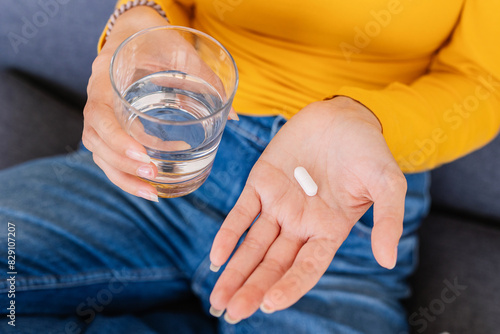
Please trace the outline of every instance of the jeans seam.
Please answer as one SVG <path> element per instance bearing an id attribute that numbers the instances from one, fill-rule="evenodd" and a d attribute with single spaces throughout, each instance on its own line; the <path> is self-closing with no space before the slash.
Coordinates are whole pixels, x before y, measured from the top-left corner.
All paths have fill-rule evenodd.
<path id="1" fill-rule="evenodd" d="M 16 278 L 16 290 L 20 291 L 43 290 L 55 288 L 70 288 L 80 286 L 86 286 L 108 282 L 112 279 L 117 279 L 118 281 L 133 282 L 161 281 L 166 279 L 179 278 L 186 279 L 186 276 L 179 271 L 170 269 L 160 271 L 156 270 L 141 269 L 132 271 L 128 270 L 126 274 L 116 274 L 120 271 L 109 270 L 111 271 L 98 271 L 82 274 L 82 273 L 60 276 L 54 275 L 19 277 Z M 9 286 L 2 282 L 0 283 L 0 293 L 6 292 Z M 154 271 L 154 274 L 142 274 L 140 273 L 148 271 Z M 49 277 L 50 282 L 43 282 Z"/>

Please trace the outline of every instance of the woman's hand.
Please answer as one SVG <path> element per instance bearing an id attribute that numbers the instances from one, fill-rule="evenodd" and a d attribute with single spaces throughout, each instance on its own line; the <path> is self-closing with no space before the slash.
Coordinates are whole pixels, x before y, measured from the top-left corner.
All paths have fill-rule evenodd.
<path id="1" fill-rule="evenodd" d="M 82 139 L 86 148 L 92 151 L 94 161 L 105 173 L 110 180 L 126 192 L 154 201 L 158 201 L 156 189 L 148 183 L 136 177 L 155 178 L 157 173 L 157 169 L 148 156 L 144 147 L 126 133 L 121 127 L 115 115 L 113 108 L 113 94 L 109 74 L 110 61 L 116 48 L 128 37 L 142 29 L 155 26 L 166 25 L 166 21 L 154 10 L 144 5 L 130 9 L 118 18 L 108 39 L 102 50 L 93 63 L 92 74 L 87 88 L 88 100 L 84 110 L 84 127 Z"/>
<path id="2" fill-rule="evenodd" d="M 157 175 L 157 168 L 151 161 L 143 145 L 139 144 L 140 138 L 133 138 L 123 130 L 115 116 L 113 108 L 113 93 L 109 73 L 110 61 L 117 47 L 127 38 L 138 31 L 151 27 L 169 25 L 155 10 L 145 6 L 140 6 L 131 9 L 118 18 L 106 43 L 93 64 L 92 73 L 88 86 L 88 100 L 84 110 L 84 129 L 82 138 L 84 144 L 93 154 L 94 161 L 105 173 L 113 183 L 128 193 L 154 201 L 158 201 L 157 191 L 152 185 L 136 176 L 153 180 Z M 177 69 L 197 74 L 222 92 L 220 80 L 206 63 L 201 60 L 192 46 L 182 37 L 174 31 L 167 31 L 161 36 L 166 42 L 145 43 L 141 54 L 145 55 L 149 58 L 143 59 L 142 68 L 135 74 L 140 75 L 142 69 L 146 73 L 164 70 L 166 66 L 175 65 Z M 155 148 L 169 149 L 183 147 L 187 143 L 163 142 L 159 140 Z M 169 56 L 173 54 L 172 48 L 184 57 L 175 58 Z M 231 109 L 230 119 L 237 119 L 236 113 Z"/>
<path id="3" fill-rule="evenodd" d="M 388 148 L 382 135 L 380 124 L 374 115 L 362 105 L 346 97 L 337 97 L 331 100 L 313 103 L 305 108 L 287 122 L 270 143 L 251 171 L 243 192 L 216 235 L 210 255 L 213 267 L 221 266 L 226 262 L 243 233 L 250 227 L 248 233 L 223 272 L 212 293 L 210 300 L 214 312 L 226 309 L 226 320 L 233 322 L 249 317 L 260 307 L 265 313 L 284 309 L 292 305 L 314 286 L 327 269 L 334 256 L 354 225 L 370 206 L 374 203 L 374 227 L 372 233 L 372 247 L 374 255 L 379 264 L 389 269 L 395 266 L 397 254 L 396 248 L 402 233 L 406 180 Z M 294 178 L 294 169 L 298 166 L 304 166 L 319 187 L 317 195 L 308 197 Z"/>

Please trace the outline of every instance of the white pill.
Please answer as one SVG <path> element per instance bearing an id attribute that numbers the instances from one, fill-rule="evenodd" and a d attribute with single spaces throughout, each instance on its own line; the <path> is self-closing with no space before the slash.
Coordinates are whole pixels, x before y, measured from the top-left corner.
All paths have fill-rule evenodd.
<path id="1" fill-rule="evenodd" d="M 307 171 L 304 167 L 297 167 L 294 171 L 294 176 L 304 191 L 308 196 L 313 196 L 317 194 L 318 188 L 317 184 L 316 184 Z"/>

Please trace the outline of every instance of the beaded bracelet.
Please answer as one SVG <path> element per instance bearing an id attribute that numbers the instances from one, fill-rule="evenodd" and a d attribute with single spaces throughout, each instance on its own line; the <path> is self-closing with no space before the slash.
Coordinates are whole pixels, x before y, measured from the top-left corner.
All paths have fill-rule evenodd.
<path id="1" fill-rule="evenodd" d="M 162 10 L 161 6 L 157 4 L 153 1 L 143 0 L 134 0 L 130 1 L 116 9 L 110 17 L 108 21 L 107 27 L 104 39 L 106 41 L 118 17 L 124 13 L 132 8 L 139 6 L 146 6 L 150 7 L 154 9 L 169 23 L 166 13 Z"/>

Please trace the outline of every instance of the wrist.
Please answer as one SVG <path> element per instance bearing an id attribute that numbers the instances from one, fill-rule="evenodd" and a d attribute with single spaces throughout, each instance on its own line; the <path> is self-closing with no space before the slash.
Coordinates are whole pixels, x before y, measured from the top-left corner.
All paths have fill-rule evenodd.
<path id="1" fill-rule="evenodd" d="M 164 18 L 153 8 L 146 6 L 138 6 L 128 10 L 119 16 L 114 23 L 113 28 L 110 32 L 105 43 L 102 48 L 102 51 L 106 52 L 107 51 L 113 53 L 116 48 L 127 38 L 141 30 L 152 27 L 169 25 L 168 21 Z"/>
<path id="2" fill-rule="evenodd" d="M 349 97 L 345 96 L 335 96 L 335 97 L 322 101 L 334 107 L 337 110 L 341 110 L 345 111 L 349 114 L 355 115 L 360 118 L 377 128 L 381 133 L 383 130 L 382 126 L 377 116 L 369 109 L 361 103 Z"/>

